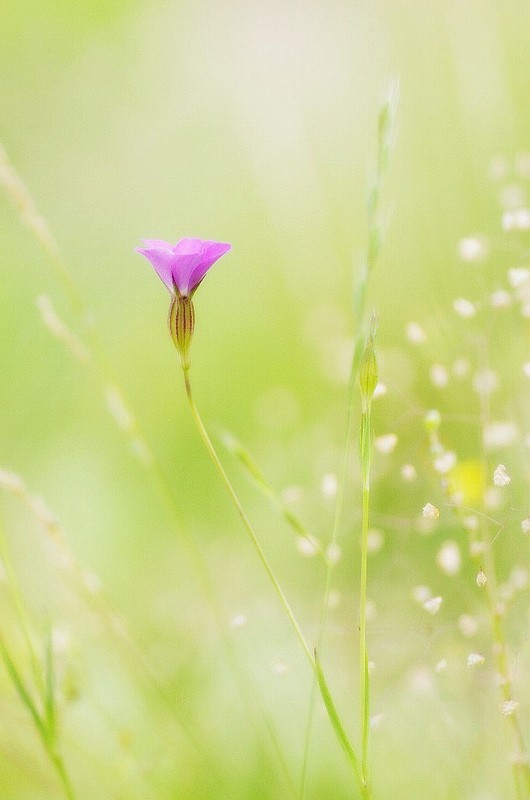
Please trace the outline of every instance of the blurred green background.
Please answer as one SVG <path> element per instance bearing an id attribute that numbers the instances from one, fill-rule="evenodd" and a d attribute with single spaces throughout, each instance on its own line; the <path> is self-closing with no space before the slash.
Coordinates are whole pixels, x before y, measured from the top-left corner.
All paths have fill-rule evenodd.
<path id="1" fill-rule="evenodd" d="M 106 611 L 88 609 L 69 582 L 26 505 L 5 493 L 1 505 L 7 538 L 38 643 L 51 623 L 64 637 L 64 751 L 79 798 L 297 798 L 311 684 L 308 668 L 188 416 L 178 362 L 165 326 L 169 295 L 147 263 L 133 251 L 143 237 L 173 240 L 189 236 L 232 242 L 233 252 L 213 268 L 196 297 L 197 328 L 191 353 L 196 400 L 214 434 L 226 428 L 241 439 L 313 534 L 328 541 L 333 520 L 334 499 L 321 490 L 325 476 L 339 474 L 345 430 L 348 365 L 354 330 L 352 293 L 366 247 L 366 199 L 375 171 L 378 112 L 391 79 L 400 79 L 397 140 L 384 190 L 384 247 L 370 286 L 368 306 L 378 308 L 381 373 L 389 391 L 376 408 L 376 434 L 397 433 L 400 442 L 393 455 L 376 457 L 375 521 L 386 542 L 371 564 L 370 654 L 375 663 L 372 713 L 385 715 L 373 738 L 375 797 L 488 800 L 509 796 L 511 785 L 491 667 L 473 674 L 464 665 L 469 650 L 487 650 L 489 633 L 462 531 L 449 519 L 433 537 L 421 537 L 414 524 L 427 500 L 441 501 L 420 418 L 434 404 L 447 416 L 446 444 L 465 460 L 479 457 L 478 404 L 468 382 L 437 390 L 428 381 L 429 364 L 475 355 L 474 341 L 450 309 L 453 298 L 476 294 L 476 272 L 458 258 L 459 239 L 484 232 L 494 254 L 479 270 L 490 290 L 506 287 L 505 268 L 524 266 L 527 242 L 501 236 L 499 185 L 526 193 L 513 161 L 530 145 L 530 5 L 520 0 L 332 2 L 64 2 L 3 0 L 0 30 L 0 139 L 51 229 L 85 304 L 93 314 L 110 368 L 164 471 L 181 516 L 176 521 L 153 472 L 135 459 L 106 407 L 101 384 L 89 366 L 79 365 L 43 325 L 34 300 L 49 295 L 61 317 L 81 338 L 86 334 L 44 254 L 3 193 L 0 197 L 2 288 L 0 292 L 0 469 L 16 471 L 57 515 L 73 554 L 102 581 L 107 607 L 122 615 L 131 634 L 116 633 Z M 337 604 L 329 618 L 324 656 L 335 696 L 354 739 L 357 714 L 356 650 L 359 494 L 357 465 L 352 463 L 336 578 Z M 324 576 L 321 561 L 301 557 L 290 529 L 221 446 L 221 452 L 310 643 L 317 637 Z M 0 795 L 8 800 L 62 797 L 26 712 L 3 673 L 0 679 Z M 528 424 L 519 376 L 529 325 L 516 313 L 497 326 L 479 322 L 492 334 L 492 361 L 503 377 L 492 416 Z M 318 704 L 307 772 L 306 799 L 356 797 L 344 760 Z M 528 612 L 523 597 L 509 624 L 522 685 L 528 676 Z M 529 557 L 526 541 L 503 538 L 497 550 L 501 580 Z M 459 575 L 450 578 L 436 565 L 436 554 L 445 538 L 457 539 L 465 560 Z M 444 596 L 443 612 L 431 619 L 410 597 L 419 583 Z M 25 657 L 4 582 L 5 633 L 22 665 Z M 518 479 L 511 502 L 522 519 L 528 470 L 516 444 Z M 431 336 L 422 354 L 407 342 L 404 328 L 415 319 Z M 462 613 L 477 614 L 479 639 L 470 643 L 458 631 Z M 213 580 L 212 597 L 205 596 L 186 535 Z M 403 463 L 415 464 L 420 481 L 407 486 L 399 475 Z M 227 657 L 215 610 L 234 652 Z M 439 677 L 434 666 L 445 657 L 450 668 Z"/>

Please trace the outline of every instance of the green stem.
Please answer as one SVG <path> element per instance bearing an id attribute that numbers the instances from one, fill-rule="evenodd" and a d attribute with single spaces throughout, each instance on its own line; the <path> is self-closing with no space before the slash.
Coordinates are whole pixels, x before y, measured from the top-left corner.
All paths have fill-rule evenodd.
<path id="1" fill-rule="evenodd" d="M 361 762 L 364 782 L 368 787 L 369 781 L 369 731 L 370 697 L 368 659 L 366 635 L 367 575 L 369 500 L 369 485 L 363 487 L 363 503 L 361 555 L 359 628 L 360 632 L 359 661 L 360 687 L 360 712 L 361 734 Z"/>
<path id="2" fill-rule="evenodd" d="M 49 754 L 63 788 L 67 800 L 76 800 L 76 798 L 72 784 L 62 758 L 57 752 L 50 751 Z"/>
<path id="3" fill-rule="evenodd" d="M 228 477 L 222 465 L 205 427 L 194 400 L 189 375 L 189 369 L 183 369 L 187 397 L 194 422 L 211 459 L 219 474 L 235 506 L 239 516 L 250 537 L 254 547 L 269 579 L 289 619 L 306 657 L 314 670 L 314 659 L 287 599 L 277 580 L 250 522 Z"/>

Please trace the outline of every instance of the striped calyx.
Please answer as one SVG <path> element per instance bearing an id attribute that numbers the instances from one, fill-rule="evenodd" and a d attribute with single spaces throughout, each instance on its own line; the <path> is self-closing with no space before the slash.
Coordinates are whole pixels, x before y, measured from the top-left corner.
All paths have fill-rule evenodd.
<path id="1" fill-rule="evenodd" d="M 195 319 L 195 314 L 192 299 L 188 296 L 183 296 L 177 293 L 173 296 L 169 312 L 169 327 L 172 339 L 176 347 L 179 352 L 182 368 L 188 370 L 190 365 L 189 356 L 189 350 L 194 329 Z"/>

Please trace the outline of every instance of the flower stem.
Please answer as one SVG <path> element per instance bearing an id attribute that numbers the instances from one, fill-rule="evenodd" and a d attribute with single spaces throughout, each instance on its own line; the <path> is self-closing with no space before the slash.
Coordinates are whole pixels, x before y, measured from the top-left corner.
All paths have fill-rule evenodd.
<path id="1" fill-rule="evenodd" d="M 275 576 L 271 566 L 262 548 L 250 522 L 228 477 L 222 465 L 205 427 L 194 400 L 189 375 L 189 369 L 184 368 L 183 371 L 187 396 L 193 419 L 207 451 L 223 482 L 243 524 L 249 535 L 255 549 L 269 579 L 289 619 L 306 657 L 310 664 L 314 670 L 314 657 L 309 648 L 288 601 Z"/>

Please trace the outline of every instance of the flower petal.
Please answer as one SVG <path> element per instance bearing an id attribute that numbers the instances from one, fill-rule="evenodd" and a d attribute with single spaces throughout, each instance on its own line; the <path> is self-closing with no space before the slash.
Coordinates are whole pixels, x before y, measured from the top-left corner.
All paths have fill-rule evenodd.
<path id="1" fill-rule="evenodd" d="M 145 256 L 150 262 L 171 293 L 174 294 L 173 268 L 174 256 L 171 247 L 168 243 L 162 242 L 165 247 L 159 246 L 145 248 L 136 248 L 136 252 Z M 143 240 L 150 243 L 157 240 Z"/>
<path id="2" fill-rule="evenodd" d="M 218 259 L 227 252 L 231 250 L 231 245 L 227 243 L 211 242 L 205 242 L 206 247 L 203 252 L 200 262 L 192 271 L 189 277 L 189 291 L 192 292 L 197 288 L 207 272 Z"/>

